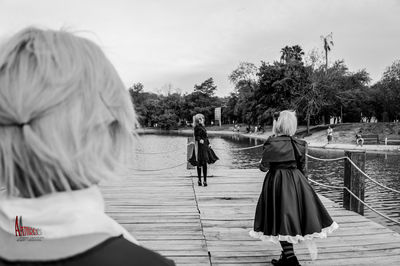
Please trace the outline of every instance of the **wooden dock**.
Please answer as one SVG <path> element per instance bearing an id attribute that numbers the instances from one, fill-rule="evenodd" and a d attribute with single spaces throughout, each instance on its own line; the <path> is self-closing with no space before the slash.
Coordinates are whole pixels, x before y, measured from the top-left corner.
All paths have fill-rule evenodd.
<path id="1" fill-rule="evenodd" d="M 253 239 L 247 233 L 252 227 L 255 208 L 264 176 L 259 170 L 213 170 L 207 187 L 198 187 L 194 172 L 183 169 L 174 169 L 157 172 L 137 172 L 118 180 L 109 181 L 102 185 L 107 213 L 119 222 L 139 240 L 143 246 L 150 248 L 172 259 L 179 265 L 268 265 L 272 258 L 278 257 L 280 253 L 279 246 Z M 312 262 L 304 245 L 295 245 L 295 251 L 302 265 L 400 265 L 400 235 L 389 229 L 353 212 L 347 211 L 328 199 L 321 197 L 324 204 L 340 228 L 326 239 L 317 240 L 319 255 L 318 260 Z"/>

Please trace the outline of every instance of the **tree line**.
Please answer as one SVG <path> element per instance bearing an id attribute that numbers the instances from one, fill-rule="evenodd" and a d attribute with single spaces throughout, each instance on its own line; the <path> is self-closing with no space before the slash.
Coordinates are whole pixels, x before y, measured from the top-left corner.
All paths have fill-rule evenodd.
<path id="1" fill-rule="evenodd" d="M 129 91 L 132 101 L 139 116 L 139 121 L 142 126 L 149 127 L 158 127 L 164 129 L 176 128 L 182 126 L 187 126 L 192 122 L 192 118 L 195 114 L 200 113 L 204 114 L 206 122 L 209 123 L 214 120 L 214 108 L 224 106 L 224 98 L 222 98 L 215 96 L 215 91 L 217 87 L 211 77 L 199 85 L 195 85 L 192 93 L 186 94 L 182 94 L 178 92 L 169 92 L 165 95 L 148 92 L 145 92 L 142 84 L 140 83 L 133 84 Z"/>
<path id="2" fill-rule="evenodd" d="M 322 55 L 314 48 L 305 59 L 305 53 L 299 45 L 282 47 L 280 60 L 269 63 L 262 60 L 260 66 L 246 62 L 242 62 L 227 76 L 233 88 L 229 96 L 225 97 L 215 97 L 216 86 L 212 78 L 207 79 L 199 85 L 194 86 L 193 92 L 184 94 L 176 92 L 170 92 L 165 95 L 145 92 L 142 83 L 135 83 L 129 90 L 132 100 L 139 115 L 139 121 L 144 126 L 165 128 L 165 129 L 188 125 L 196 113 L 203 113 L 209 124 L 214 118 L 214 108 L 222 106 L 222 123 L 228 123 L 238 122 L 251 125 L 258 124 L 271 124 L 274 112 L 286 109 L 296 110 L 300 123 L 309 125 L 327 123 L 333 118 L 337 122 L 360 122 L 362 118 L 370 122 L 372 118 L 386 122 L 400 120 L 400 61 L 396 61 L 386 69 L 380 81 L 370 86 L 370 77 L 365 69 L 354 72 L 350 71 L 343 60 L 334 61 L 328 68 L 327 59 L 327 48 L 325 47 L 326 62 L 322 59 Z"/>

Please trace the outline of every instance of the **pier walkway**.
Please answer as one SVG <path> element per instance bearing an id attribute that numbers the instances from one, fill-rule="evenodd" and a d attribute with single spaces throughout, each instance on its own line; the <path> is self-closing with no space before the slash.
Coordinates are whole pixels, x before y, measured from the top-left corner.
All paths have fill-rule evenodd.
<path id="1" fill-rule="evenodd" d="M 253 239 L 247 233 L 252 227 L 255 208 L 265 174 L 255 169 L 212 170 L 208 187 L 198 187 L 194 172 L 183 168 L 154 172 L 137 172 L 120 179 L 106 182 L 101 186 L 105 199 L 107 213 L 119 222 L 139 240 L 143 246 L 150 248 L 172 259 L 179 265 L 268 265 L 272 258 L 278 257 L 280 253 L 279 246 Z M 326 239 L 317 241 L 319 252 L 318 260 L 312 262 L 304 245 L 295 245 L 295 251 L 302 265 L 400 265 L 400 234 L 353 212 L 345 210 L 337 204 L 321 196 L 324 204 L 335 221 L 341 227 Z"/>

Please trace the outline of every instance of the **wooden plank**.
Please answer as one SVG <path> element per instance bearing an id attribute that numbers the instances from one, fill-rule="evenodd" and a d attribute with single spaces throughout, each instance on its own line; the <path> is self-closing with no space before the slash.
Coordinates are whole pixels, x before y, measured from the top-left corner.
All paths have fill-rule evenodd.
<path id="1" fill-rule="evenodd" d="M 192 178 L 180 177 L 175 174 L 163 172 L 152 175 L 143 174 L 130 178 L 124 178 L 103 183 L 101 187 L 105 201 L 106 213 L 116 220 L 138 239 L 141 245 L 156 251 L 174 260 L 177 265 L 210 265 L 208 251 L 203 233 L 198 209 L 193 189 Z"/>
<path id="2" fill-rule="evenodd" d="M 253 225 L 254 212 L 265 174 L 253 169 L 214 169 L 213 176 L 208 179 L 209 187 L 198 187 L 196 181 L 197 177 L 189 177 L 187 172 L 178 169 L 174 171 L 161 171 L 154 173 L 131 172 L 124 178 L 110 180 L 101 186 L 104 195 L 107 214 L 119 222 L 140 241 L 142 245 L 158 252 L 174 260 L 177 265 L 210 265 L 210 259 L 213 265 L 262 265 L 269 264 L 271 259 L 279 257 L 280 249 L 278 245 L 253 239 L 248 234 Z M 335 221 L 339 222 L 340 228 L 326 239 L 316 240 L 319 250 L 319 259 L 311 262 L 307 248 L 303 245 L 295 245 L 295 252 L 303 265 L 400 265 L 400 235 L 387 228 L 353 212 L 344 210 L 340 205 L 324 197 L 319 197 Z"/>

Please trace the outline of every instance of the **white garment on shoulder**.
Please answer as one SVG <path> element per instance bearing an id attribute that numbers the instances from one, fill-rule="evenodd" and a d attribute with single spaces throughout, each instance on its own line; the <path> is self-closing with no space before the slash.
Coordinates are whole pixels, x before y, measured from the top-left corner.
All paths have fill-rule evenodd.
<path id="1" fill-rule="evenodd" d="M 14 235 L 16 234 L 15 219 L 22 216 L 23 226 L 40 229 L 43 239 L 50 239 L 67 238 L 73 236 L 78 236 L 88 234 L 105 233 L 111 236 L 118 236 L 122 234 L 124 238 L 133 243 L 139 244 L 137 240 L 124 228 L 105 213 L 104 200 L 98 186 L 94 186 L 85 189 L 67 192 L 59 192 L 46 195 L 36 198 L 26 198 L 8 197 L 2 196 L 0 199 L 0 228 L 4 231 Z"/>

